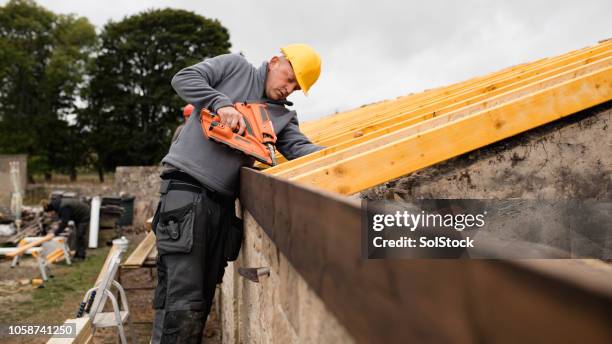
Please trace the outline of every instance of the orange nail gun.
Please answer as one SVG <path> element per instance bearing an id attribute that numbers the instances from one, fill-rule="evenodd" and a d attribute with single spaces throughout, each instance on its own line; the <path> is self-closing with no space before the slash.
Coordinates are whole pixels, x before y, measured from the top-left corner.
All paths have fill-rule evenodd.
<path id="1" fill-rule="evenodd" d="M 226 145 L 271 166 L 275 166 L 276 162 L 274 146 L 277 139 L 268 111 L 267 105 L 258 103 L 236 103 L 234 106 L 238 112 L 243 115 L 246 125 L 246 129 L 242 135 L 240 135 L 229 127 L 221 124 L 219 116 L 206 109 L 201 109 L 201 125 L 206 136 L 210 139 Z"/>

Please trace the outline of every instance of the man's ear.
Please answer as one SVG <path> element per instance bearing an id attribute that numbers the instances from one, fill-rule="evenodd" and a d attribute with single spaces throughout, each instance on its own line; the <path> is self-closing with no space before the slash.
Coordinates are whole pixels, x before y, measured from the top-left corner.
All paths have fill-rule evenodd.
<path id="1" fill-rule="evenodd" d="M 273 56 L 270 60 L 268 65 L 268 69 L 272 69 L 277 67 L 278 66 L 280 62 L 280 58 L 277 56 Z"/>

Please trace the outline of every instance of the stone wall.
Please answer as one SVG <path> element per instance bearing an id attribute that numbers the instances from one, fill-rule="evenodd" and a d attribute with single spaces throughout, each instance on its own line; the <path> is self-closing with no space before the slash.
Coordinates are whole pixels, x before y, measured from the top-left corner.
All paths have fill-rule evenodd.
<path id="1" fill-rule="evenodd" d="M 10 176 L 10 161 L 19 161 L 20 179 L 20 186 L 22 191 L 22 195 L 25 195 L 26 182 L 27 178 L 27 155 L 0 155 L 0 206 L 9 209 L 10 207 L 11 198 L 13 191 L 13 187 Z"/>
<path id="2" fill-rule="evenodd" d="M 325 306 L 268 238 L 250 216 L 245 216 L 247 225 L 254 230 L 246 232 L 245 242 L 239 260 L 228 265 L 218 297 L 220 304 L 224 343 L 352 343 L 353 341 L 346 331 L 328 311 Z M 126 193 L 135 196 L 134 226 L 140 226 L 148 217 L 152 216 L 158 201 L 159 180 L 160 166 L 139 166 L 137 167 L 118 167 L 115 172 L 115 180 L 111 194 Z M 271 268 L 271 276 L 264 279 L 258 284 L 246 280 L 237 274 L 236 269 L 241 266 L 267 266 Z"/>
<path id="3" fill-rule="evenodd" d="M 580 113 L 425 169 L 363 192 L 361 197 L 373 199 L 450 198 L 581 198 L 612 199 L 612 138 L 611 132 L 612 106 L 608 103 Z M 224 343 L 351 343 L 353 339 L 301 277 L 248 213 L 245 216 L 245 238 L 239 259 L 227 267 L 221 290 L 221 314 Z M 269 266 L 272 274 L 258 284 L 246 280 L 237 273 L 237 267 L 258 267 Z"/>
<path id="4" fill-rule="evenodd" d="M 51 192 L 56 191 L 72 192 L 76 193 L 78 197 L 86 197 L 114 195 L 116 194 L 112 183 L 105 182 L 105 183 L 86 182 L 64 183 L 45 183 L 28 184 L 26 190 L 26 199 L 25 201 L 27 205 L 38 205 L 40 200 L 48 198 Z"/>
<path id="5" fill-rule="evenodd" d="M 246 213 L 245 218 L 245 238 L 238 260 L 229 264 L 225 271 L 220 297 L 223 343 L 353 343 L 353 340 L 346 330 L 326 308 L 323 303 L 292 266 L 251 216 Z M 237 267 L 270 267 L 271 272 L 269 277 L 263 277 L 258 284 L 247 280 L 237 273 Z"/>
<path id="6" fill-rule="evenodd" d="M 161 167 L 157 166 L 131 166 L 127 167 L 117 167 L 114 176 L 114 182 L 100 183 L 89 183 L 81 182 L 65 184 L 52 184 L 46 183 L 27 185 L 27 199 L 31 205 L 36 205 L 40 199 L 48 197 L 50 193 L 55 190 L 74 192 L 80 197 L 107 196 L 118 196 L 123 193 L 130 195 L 135 197 L 134 204 L 134 212 L 133 225 L 136 230 L 144 229 L 145 220 L 152 216 L 160 196 L 158 194 L 160 181 L 159 176 Z"/>
<path id="7" fill-rule="evenodd" d="M 144 228 L 144 222 L 154 214 L 159 198 L 159 193 L 160 180 L 159 175 L 161 170 L 161 166 L 134 166 L 132 167 L 117 167 L 115 173 L 115 183 L 113 187 L 115 194 L 125 193 L 135 197 L 134 204 L 134 215 L 133 224 L 136 229 Z"/>

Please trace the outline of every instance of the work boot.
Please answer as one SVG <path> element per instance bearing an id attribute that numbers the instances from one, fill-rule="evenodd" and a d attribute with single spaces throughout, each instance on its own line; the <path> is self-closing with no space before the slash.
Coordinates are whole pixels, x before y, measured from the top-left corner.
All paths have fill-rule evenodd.
<path id="1" fill-rule="evenodd" d="M 201 311 L 169 311 L 165 313 L 162 332 L 161 344 L 199 344 L 201 343 L 204 326 L 205 316 L 205 312 Z"/>

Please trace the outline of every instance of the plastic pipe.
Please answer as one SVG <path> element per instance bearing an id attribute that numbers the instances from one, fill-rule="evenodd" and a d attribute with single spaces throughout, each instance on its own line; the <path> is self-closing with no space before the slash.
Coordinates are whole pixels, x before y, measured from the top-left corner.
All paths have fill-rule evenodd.
<path id="1" fill-rule="evenodd" d="M 97 248 L 98 246 L 99 221 L 100 216 L 101 198 L 98 196 L 93 196 L 91 203 L 91 210 L 89 232 L 89 248 Z"/>

